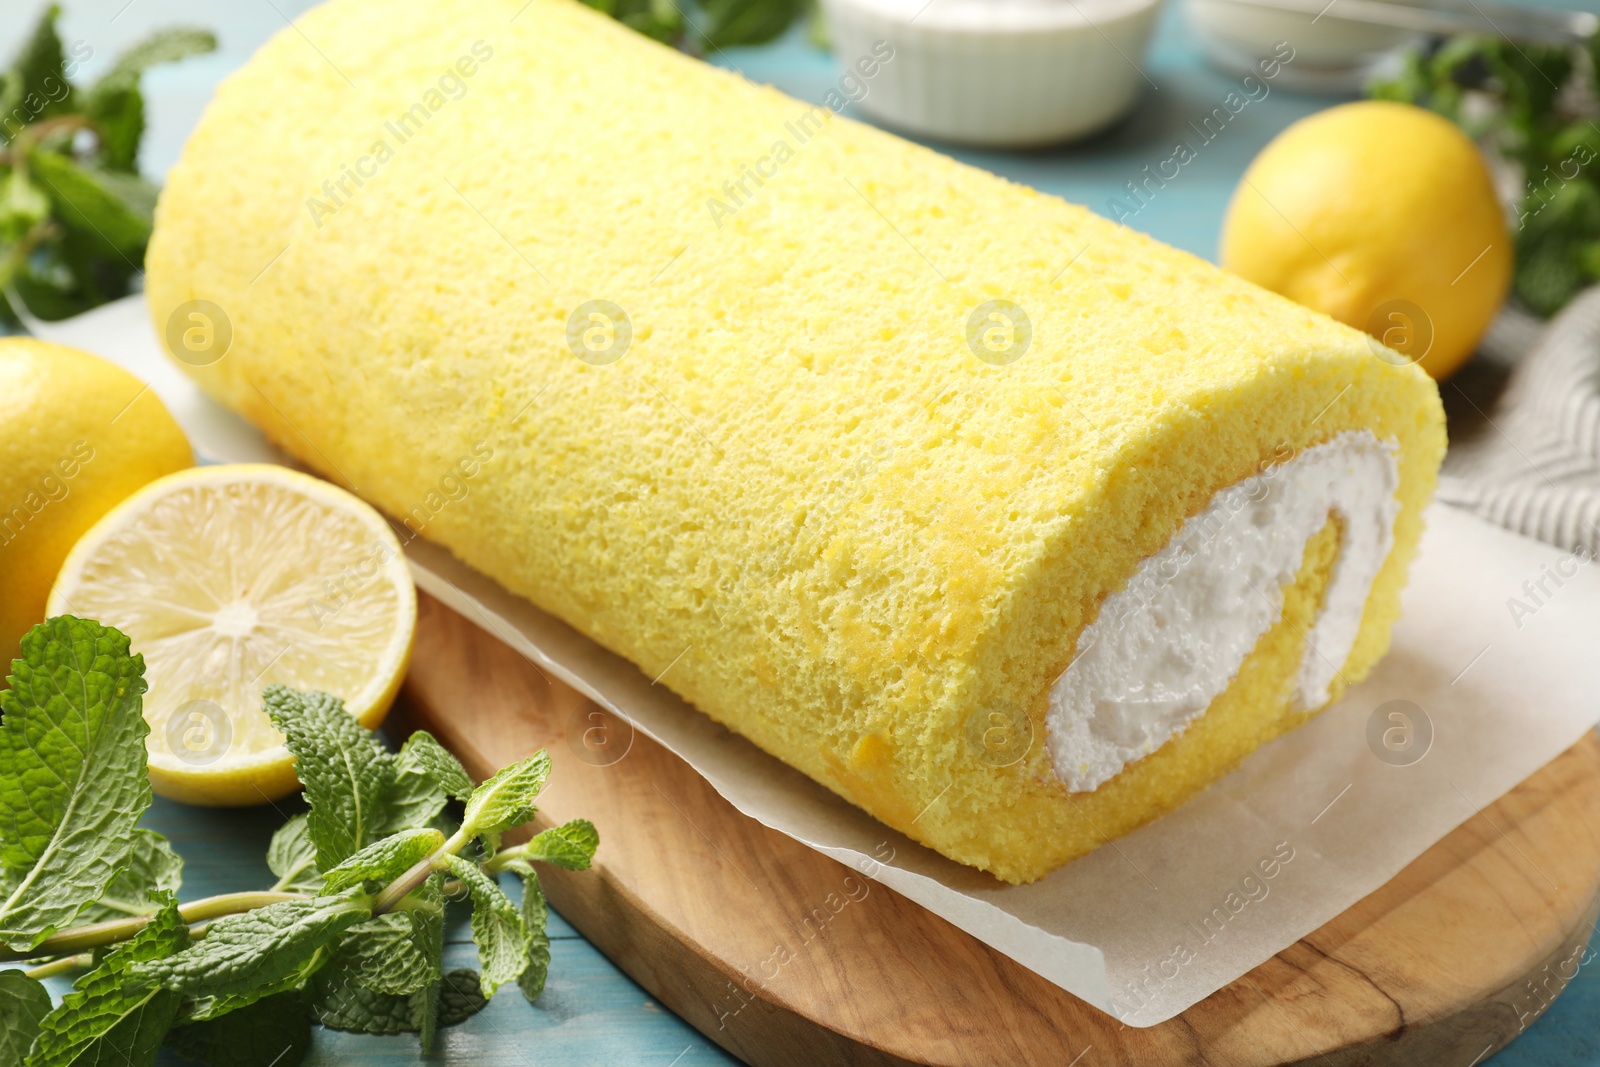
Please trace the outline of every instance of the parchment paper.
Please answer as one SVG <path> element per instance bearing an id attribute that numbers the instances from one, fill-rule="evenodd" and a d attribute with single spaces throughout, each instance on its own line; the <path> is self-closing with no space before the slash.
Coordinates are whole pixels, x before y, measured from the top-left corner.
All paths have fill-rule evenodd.
<path id="1" fill-rule="evenodd" d="M 1435 842 L 1579 739 L 1600 716 L 1600 569 L 1583 558 L 1498 529 L 1444 505 L 1434 505 L 1391 652 L 1369 679 L 1306 727 L 1259 749 L 1241 768 L 1180 809 L 1029 886 L 1009 887 L 914 844 L 699 714 L 635 668 L 436 549 L 416 541 L 411 561 L 417 584 L 684 758 L 740 811 L 885 883 L 1084 1000 L 1141 1028 L 1164 1021 L 1266 960 L 1369 894 Z M 150 383 L 185 427 L 202 459 L 225 461 L 283 461 L 249 425 L 205 399 L 162 354 L 137 296 L 40 332 L 111 358 Z M 1530 878 L 1540 878 L 1536 856 L 1524 856 Z"/>

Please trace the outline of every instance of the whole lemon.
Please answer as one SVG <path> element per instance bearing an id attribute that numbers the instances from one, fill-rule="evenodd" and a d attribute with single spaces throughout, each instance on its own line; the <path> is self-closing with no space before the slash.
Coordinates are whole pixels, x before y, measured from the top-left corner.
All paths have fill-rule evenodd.
<path id="1" fill-rule="evenodd" d="M 1227 270 L 1373 335 L 1439 380 L 1447 376 L 1468 358 L 1506 296 L 1513 265 L 1513 245 L 1488 167 L 1474 142 L 1444 118 L 1410 105 L 1373 101 L 1337 106 L 1297 122 L 1272 141 L 1252 163 L 1233 196 L 1223 226 L 1220 261 Z"/>
<path id="2" fill-rule="evenodd" d="M 146 385 L 124 370 L 87 352 L 25 338 L 0 338 L 0 679 L 7 673 L 25 632 L 44 619 L 48 595 L 62 563 L 81 535 L 118 503 L 155 478 L 192 465 L 192 452 L 185 436 L 166 408 Z"/>

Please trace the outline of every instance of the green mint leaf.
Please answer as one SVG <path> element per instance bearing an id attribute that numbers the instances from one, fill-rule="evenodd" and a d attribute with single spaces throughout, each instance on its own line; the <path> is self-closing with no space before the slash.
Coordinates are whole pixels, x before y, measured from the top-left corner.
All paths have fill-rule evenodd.
<path id="1" fill-rule="evenodd" d="M 424 884 L 407 896 L 402 905 L 412 919 L 414 940 L 417 950 L 426 959 L 432 979 L 437 979 L 443 972 L 442 967 L 444 939 L 445 901 L 443 889 L 446 879 L 444 872 L 436 872 Z"/>
<path id="2" fill-rule="evenodd" d="M 203 939 L 184 951 L 170 957 L 137 966 L 137 974 L 161 982 L 166 988 L 193 997 L 239 996 L 274 988 L 274 984 L 300 972 L 304 964 L 351 926 L 371 916 L 366 898 L 346 896 L 287 901 L 212 921 Z"/>
<path id="3" fill-rule="evenodd" d="M 468 969 L 458 969 L 445 976 L 439 987 L 437 1020 L 440 1026 L 445 1027 L 457 1025 L 479 1012 L 487 1005 L 488 999 L 482 992 L 479 972 Z"/>
<path id="4" fill-rule="evenodd" d="M 164 1037 L 169 1031 L 178 1006 L 178 995 L 147 983 L 137 987 L 123 987 L 109 993 L 99 1005 L 100 1017 L 95 1022 L 115 1019 L 115 1024 L 59 1051 L 49 1030 L 41 1032 L 26 1067 L 76 1067 L 80 1064 L 116 1064 L 125 1067 L 152 1067 Z"/>
<path id="5" fill-rule="evenodd" d="M 472 780 L 458 760 L 428 732 L 419 730 L 410 735 L 400 750 L 399 759 L 402 764 L 417 767 L 429 775 L 451 796 L 459 800 L 466 800 L 475 788 Z"/>
<path id="6" fill-rule="evenodd" d="M 267 856 L 268 867 L 278 878 L 274 891 L 318 891 L 322 885 L 322 876 L 316 864 L 316 846 L 310 836 L 307 814 L 301 813 L 292 817 L 273 834 Z"/>
<path id="7" fill-rule="evenodd" d="M 100 82 L 88 93 L 84 102 L 84 113 L 95 125 L 100 134 L 100 162 L 107 170 L 137 174 L 137 158 L 145 127 L 144 97 L 135 79 L 125 82 Z"/>
<path id="8" fill-rule="evenodd" d="M 438 963 L 430 959 L 425 946 L 419 944 L 413 913 L 398 911 L 374 917 L 353 927 L 346 932 L 326 969 L 327 980 L 350 982 L 376 992 L 395 994 L 410 994 L 439 979 Z"/>
<path id="9" fill-rule="evenodd" d="M 421 886 L 411 892 L 399 906 L 412 917 L 417 947 L 428 959 L 435 978 L 442 973 L 443 933 L 445 914 L 445 899 L 443 889 L 447 879 L 443 871 L 435 873 Z"/>
<path id="10" fill-rule="evenodd" d="M 102 897 L 82 909 L 74 920 L 76 926 L 135 915 L 149 915 L 158 911 L 165 894 L 176 894 L 181 887 L 183 862 L 162 835 L 143 828 L 134 830 L 128 865 L 112 882 Z"/>
<path id="11" fill-rule="evenodd" d="M 536 810 L 534 801 L 546 782 L 551 768 L 550 756 L 542 750 L 527 759 L 505 767 L 473 791 L 467 802 L 462 827 L 472 836 L 501 833 L 529 821 Z"/>
<path id="12" fill-rule="evenodd" d="M 357 1033 L 388 1035 L 417 1031 L 420 1027 L 420 994 L 396 995 L 376 992 L 329 974 L 326 968 L 314 978 L 313 1012 L 317 1022 L 331 1029 Z"/>
<path id="13" fill-rule="evenodd" d="M 282 977 L 239 993 L 193 996 L 183 999 L 174 1023 L 183 1024 L 216 1020 L 242 1010 L 265 998 L 301 989 L 325 966 L 332 954 L 332 944 L 327 944 L 319 948 Z"/>
<path id="14" fill-rule="evenodd" d="M 445 836 L 432 827 L 402 831 L 367 846 L 326 872 L 322 891 L 324 895 L 335 894 L 368 881 L 389 882 L 429 856 L 444 844 Z"/>
<path id="15" fill-rule="evenodd" d="M 194 55 L 212 52 L 217 48 L 217 39 L 211 31 L 187 27 L 175 27 L 158 31 L 122 52 L 111 69 L 96 83 L 96 87 L 106 82 L 137 77 L 150 67 L 179 61 Z"/>
<path id="16" fill-rule="evenodd" d="M 18 970 L 0 971 L 0 1064 L 4 1067 L 21 1067 L 39 1031 L 41 1020 L 51 1011 L 52 1005 L 49 993 L 41 983 Z"/>
<path id="17" fill-rule="evenodd" d="M 492 997 L 501 985 L 516 980 L 527 967 L 530 948 L 529 931 L 521 913 L 495 882 L 481 871 L 476 864 L 460 856 L 448 855 L 449 872 L 461 880 L 471 896 L 473 938 L 478 947 L 482 972 L 481 982 L 484 997 Z"/>
<path id="18" fill-rule="evenodd" d="M 144 685 L 142 657 L 129 654 L 129 640 L 115 629 L 63 615 L 33 628 L 23 639 L 8 690 L 0 694 L 0 863 L 13 877 L 11 890 L 0 901 L 0 941 L 27 949 L 73 921 L 85 905 L 101 896 L 127 863 L 136 824 L 151 800 L 143 741 L 149 730 L 141 714 Z"/>
<path id="19" fill-rule="evenodd" d="M 424 827 L 434 824 L 448 801 L 448 796 L 430 775 L 417 766 L 406 761 L 402 755 L 394 758 L 394 779 L 385 795 L 378 834 L 382 836 L 402 830 Z"/>
<path id="20" fill-rule="evenodd" d="M 420 1031 L 424 1036 L 424 1052 L 431 1051 L 431 1032 L 434 1028 L 457 1025 L 483 1009 L 487 1002 L 482 995 L 477 971 L 462 969 L 451 972 L 440 981 L 409 995 L 380 994 L 351 983 L 327 983 L 320 973 L 314 983 L 316 995 L 313 1011 L 317 1021 L 328 1028 L 349 1032 L 388 1035 Z"/>
<path id="21" fill-rule="evenodd" d="M 465 800 L 473 789 L 471 780 L 457 760 L 425 731 L 417 731 L 408 738 L 395 759 L 395 779 L 386 798 L 387 821 L 382 830 L 388 832 L 428 825 L 436 819 L 450 796 Z"/>
<path id="22" fill-rule="evenodd" d="M 425 1056 L 430 1055 L 434 1049 L 440 1022 L 441 991 L 443 983 L 443 979 L 430 983 L 420 990 L 410 994 L 409 999 L 413 1007 L 413 1016 L 416 1020 L 421 1052 Z"/>
<path id="23" fill-rule="evenodd" d="M 576 818 L 560 826 L 548 828 L 538 834 L 524 846 L 526 858 L 531 861 L 548 863 L 567 870 L 580 871 L 590 868 L 599 843 L 599 833 L 590 821 Z"/>
<path id="24" fill-rule="evenodd" d="M 107 257 L 124 257 L 136 263 L 150 237 L 156 189 L 136 176 L 97 169 L 51 151 L 37 150 L 28 155 L 30 173 L 50 199 L 57 219 L 83 237 L 97 254 Z"/>
<path id="25" fill-rule="evenodd" d="M 529 932 L 530 948 L 527 966 L 518 979 L 519 986 L 529 1003 L 537 1001 L 545 987 L 550 963 L 550 943 L 547 932 L 548 908 L 537 874 L 530 869 L 523 877 L 524 892 L 522 904 L 522 916 Z"/>
<path id="26" fill-rule="evenodd" d="M 167 1036 L 166 1045 L 185 1057 L 211 1067 L 296 1067 L 304 1058 L 311 1044 L 311 1015 L 309 998 L 301 990 L 291 990 L 260 999 L 221 1018 L 175 1027 Z"/>
<path id="27" fill-rule="evenodd" d="M 180 998 L 141 970 L 181 953 L 189 942 L 189 932 L 178 911 L 176 898 L 168 894 L 160 911 L 136 934 L 107 955 L 100 964 L 77 981 L 75 988 L 64 996 L 61 1005 L 44 1018 L 26 1067 L 77 1067 L 101 1063 L 149 1067 L 176 1014 Z"/>
<path id="28" fill-rule="evenodd" d="M 781 35 L 805 9 L 805 0 L 703 0 L 702 9 L 707 18 L 701 33 L 706 43 L 715 48 L 766 43 Z"/>
<path id="29" fill-rule="evenodd" d="M 60 6 L 52 4 L 45 9 L 32 34 L 15 56 L 10 70 L 0 84 L 0 143 L 9 143 L 21 126 L 72 110 L 72 87 L 65 75 L 65 59 L 61 42 L 55 28 Z"/>
<path id="30" fill-rule="evenodd" d="M 308 830 L 317 848 L 317 863 L 326 872 L 375 839 L 383 819 L 381 808 L 394 776 L 393 760 L 372 731 L 365 729 L 345 709 L 342 701 L 325 693 L 299 691 L 277 684 L 263 691 L 263 705 L 274 724 L 284 734 L 309 803 Z"/>
<path id="31" fill-rule="evenodd" d="M 418 951 L 425 957 L 430 981 L 412 995 L 418 999 L 420 1044 L 424 1055 L 432 1051 L 436 1030 L 439 1025 L 439 993 L 443 970 L 445 900 L 443 890 L 446 876 L 441 872 L 435 874 L 421 887 L 409 894 L 405 903 L 412 918 L 414 942 Z"/>
<path id="32" fill-rule="evenodd" d="M 83 105 L 84 113 L 94 122 L 101 139 L 100 162 L 107 170 L 136 174 L 137 155 L 145 127 L 144 104 L 139 77 L 149 66 L 176 61 L 192 55 L 215 50 L 215 36 L 206 31 L 190 29 L 168 29 L 160 32 L 121 54 L 110 71 L 90 88 Z"/>

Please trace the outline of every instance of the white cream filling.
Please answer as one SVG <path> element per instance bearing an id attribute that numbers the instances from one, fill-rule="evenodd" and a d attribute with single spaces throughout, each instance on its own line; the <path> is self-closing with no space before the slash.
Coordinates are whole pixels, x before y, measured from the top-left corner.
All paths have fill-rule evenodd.
<path id="1" fill-rule="evenodd" d="M 1335 513 L 1341 519 L 1339 551 L 1298 672 L 1293 701 L 1304 710 L 1321 707 L 1355 640 L 1370 588 L 1392 545 L 1399 479 L 1396 447 L 1365 430 L 1345 432 L 1218 492 L 1204 511 L 1188 520 L 1162 550 L 1142 561 L 1128 586 L 1104 599 L 1097 617 L 1080 635 L 1075 658 L 1051 689 L 1047 719 L 1048 742 L 1057 776 L 1073 792 L 1091 791 L 1183 731 L 1227 688 L 1263 634 L 1281 618 L 1284 587 L 1298 575 L 1307 543 Z"/>

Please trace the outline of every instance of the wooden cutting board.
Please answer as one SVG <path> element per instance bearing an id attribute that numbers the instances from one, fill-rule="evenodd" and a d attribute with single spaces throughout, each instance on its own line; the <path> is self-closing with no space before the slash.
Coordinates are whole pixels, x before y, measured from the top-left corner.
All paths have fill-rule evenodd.
<path id="1" fill-rule="evenodd" d="M 556 757 L 539 826 L 587 816 L 603 831 L 599 863 L 588 873 L 542 872 L 549 898 L 560 913 L 649 992 L 731 1053 L 758 1067 L 823 1067 L 827 1065 L 1200 1064 L 1244 1067 L 1477 1064 L 1532 1022 L 1574 973 L 1600 909 L 1600 740 L 1593 733 L 1419 857 L 1395 879 L 1331 922 L 1180 1016 L 1150 1029 L 1129 1029 L 881 885 L 739 813 L 689 766 L 427 595 L 422 594 L 414 662 L 392 727 L 426 727 L 455 751 L 477 778 L 544 746 Z M 825 924 L 802 923 L 830 898 Z"/>

